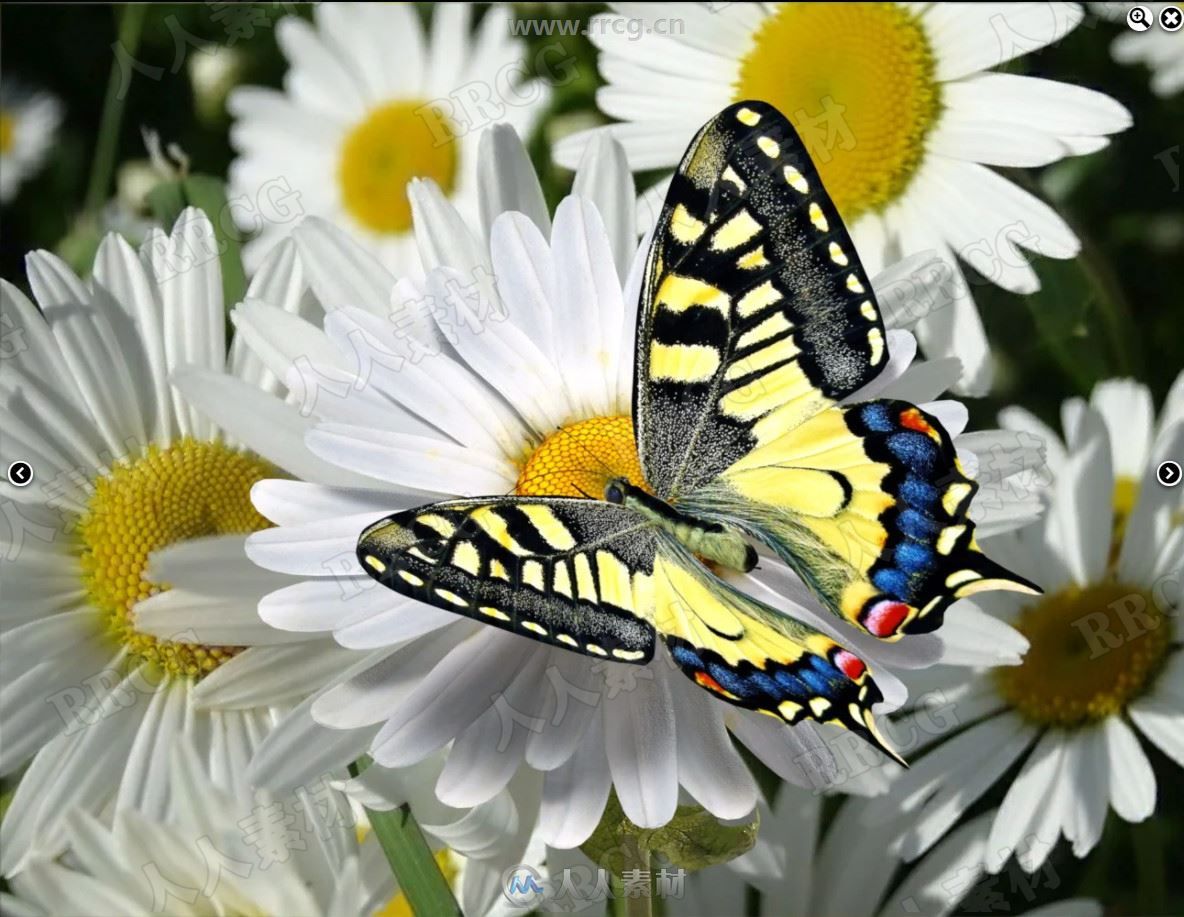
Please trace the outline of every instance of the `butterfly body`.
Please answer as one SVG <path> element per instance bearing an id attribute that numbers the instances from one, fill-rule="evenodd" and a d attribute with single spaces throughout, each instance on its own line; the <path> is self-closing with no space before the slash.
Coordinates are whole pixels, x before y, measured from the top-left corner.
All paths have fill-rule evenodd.
<path id="1" fill-rule="evenodd" d="M 756 551 L 739 532 L 723 523 L 701 520 L 680 512 L 674 507 L 622 478 L 615 478 L 606 486 L 605 499 L 609 502 L 623 505 L 652 522 L 675 539 L 693 554 L 733 571 L 746 573 L 755 568 L 757 561 Z"/>
<path id="2" fill-rule="evenodd" d="M 637 320 L 632 422 L 642 480 L 607 479 L 603 499 L 550 496 L 496 496 L 440 502 L 394 514 L 361 533 L 357 556 L 368 573 L 387 587 L 463 616 L 584 655 L 632 664 L 650 663 L 660 638 L 675 665 L 703 689 L 728 702 L 797 723 L 806 718 L 851 729 L 894 756 L 876 729 L 872 709 L 883 697 L 864 661 L 822 632 L 747 594 L 744 586 L 760 542 L 802 579 L 841 628 L 853 627 L 885 640 L 934 629 L 951 603 L 983 589 L 1038 590 L 984 557 L 975 543 L 968 509 L 977 485 L 963 473 L 951 438 L 936 418 L 903 401 L 846 402 L 886 367 L 887 337 L 875 297 L 836 209 L 791 124 L 770 105 L 750 100 L 726 107 L 696 135 L 674 176 L 648 253 Z"/>

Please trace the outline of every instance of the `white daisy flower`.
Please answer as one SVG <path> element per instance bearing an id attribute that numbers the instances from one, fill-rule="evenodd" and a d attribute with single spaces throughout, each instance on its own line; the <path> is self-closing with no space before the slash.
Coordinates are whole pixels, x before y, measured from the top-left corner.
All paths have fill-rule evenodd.
<path id="1" fill-rule="evenodd" d="M 226 789 L 242 792 L 244 767 L 271 723 L 270 707 L 297 701 L 316 679 L 315 660 L 335 656 L 332 672 L 350 655 L 327 640 L 292 648 L 289 638 L 258 621 L 254 603 L 283 580 L 244 565 L 233 569 L 208 539 L 221 533 L 247 533 L 268 525 L 248 499 L 251 485 L 282 470 L 314 480 L 334 473 L 305 453 L 287 465 L 281 446 L 307 426 L 295 408 L 264 392 L 275 385 L 257 359 L 239 347 L 226 357 L 225 317 L 216 241 L 206 216 L 188 209 L 168 236 L 153 230 L 140 256 L 114 233 L 100 244 L 90 281 L 83 282 L 56 256 L 39 250 L 27 256 L 28 281 L 40 309 L 8 281 L 0 281 L 5 353 L 0 366 L 0 467 L 27 461 L 33 474 L 24 487 L 0 480 L 0 556 L 5 594 L 0 610 L 0 731 L 0 774 L 13 774 L 29 763 L 0 829 L 0 867 L 8 875 L 31 856 L 56 853 L 65 841 L 63 815 L 78 804 L 96 813 L 109 804 L 160 818 L 168 802 L 167 753 L 177 735 L 188 735 Z M 265 457 L 245 450 L 183 402 L 167 383 L 169 372 L 182 364 L 231 374 L 266 404 L 255 414 L 256 436 Z M 215 714 L 196 710 L 194 686 L 232 658 L 255 676 L 236 682 L 240 709 Z M 293 252 L 281 249 L 257 276 L 250 290 L 295 311 L 301 302 L 291 296 Z M 171 547 L 189 549 L 179 560 L 153 553 Z M 186 586 L 169 590 L 167 583 L 188 576 Z"/>
<path id="2" fill-rule="evenodd" d="M 1102 148 L 1108 135 L 1130 126 L 1130 116 L 1118 102 L 1087 88 L 988 69 L 1061 39 L 1082 19 L 1079 7 L 1064 3 L 952 4 L 746 3 L 679 5 L 680 31 L 654 21 L 670 17 L 668 6 L 619 2 L 589 34 L 601 50 L 600 70 L 608 85 L 597 93 L 601 110 L 623 122 L 604 129 L 624 145 L 633 170 L 672 169 L 699 125 L 733 101 L 751 98 L 772 103 L 788 117 L 802 136 L 870 275 L 904 255 L 933 250 L 954 272 L 940 305 L 916 325 L 921 345 L 930 356 L 958 355 L 964 363 L 963 389 L 980 394 L 991 384 L 990 355 L 981 322 L 957 258 L 965 260 L 989 281 L 1015 292 L 1032 292 L 1040 286 L 1029 253 L 1072 259 L 1081 247 L 1072 230 L 1048 205 L 987 166 L 1036 167 Z M 557 162 L 574 165 L 591 132 L 563 139 L 556 147 Z M 665 184 L 648 193 L 643 209 L 656 215 Z M 622 28 L 629 17 L 646 21 L 645 31 Z"/>
<path id="3" fill-rule="evenodd" d="M 0 893 L 0 904 L 9 915 L 107 914 L 134 915 L 173 914 L 275 914 L 346 917 L 372 913 L 389 900 L 396 908 L 400 902 L 390 870 L 375 837 L 359 844 L 357 822 L 345 797 L 332 790 L 274 798 L 262 793 L 235 799 L 212 781 L 188 741 L 170 744 L 162 753 L 170 760 L 170 782 L 178 791 L 168 815 L 149 815 L 127 809 L 117 811 L 110 827 L 82 809 L 69 814 L 70 850 L 63 860 L 35 859 L 10 881 L 11 893 Z"/>
<path id="4" fill-rule="evenodd" d="M 667 913 L 679 917 L 701 914 L 745 914 L 749 885 L 760 893 L 760 917 L 806 917 L 818 914 L 841 914 L 847 917 L 865 917 L 910 914 L 938 917 L 955 912 L 977 913 L 995 909 L 976 896 L 976 883 L 985 876 L 982 862 L 994 813 L 987 813 L 961 827 L 901 875 L 898 861 L 886 853 L 910 821 L 907 815 L 888 820 L 876 817 L 882 800 L 847 799 L 825 829 L 821 829 L 824 799 L 792 786 L 782 786 L 771 808 L 762 801 L 761 834 L 753 850 L 721 867 L 715 867 L 687 876 L 684 897 L 666 899 Z M 1091 899 L 1072 899 L 1028 910 L 1027 917 L 1101 917 L 1102 907 Z M 1020 886 L 1030 901 L 1036 894 L 1030 886 Z"/>
<path id="5" fill-rule="evenodd" d="M 1156 482 L 1156 466 L 1167 457 L 1184 455 L 1184 376 L 1178 379 L 1157 429 L 1149 396 L 1144 388 L 1124 379 L 1100 384 L 1088 404 L 1076 398 L 1063 411 L 1067 445 L 1048 432 L 1049 465 L 1056 473 L 1051 482 L 1032 480 L 1029 486 L 1046 491 L 1049 508 L 1042 523 L 986 541 L 987 550 L 1046 589 L 1043 597 L 1020 599 L 999 595 L 973 599 L 972 604 L 1019 631 L 1030 645 L 1021 665 L 1008 668 L 952 668 L 924 673 L 934 703 L 945 705 L 948 739 L 916 762 L 896 786 L 914 821 L 901 850 L 911 858 L 929 847 L 1016 764 L 1023 762 L 990 829 L 987 867 L 997 872 L 1010 850 L 1020 846 L 1019 863 L 1029 871 L 1039 867 L 1061 834 L 1071 842 L 1076 855 L 1084 856 L 1096 845 L 1109 807 L 1126 821 L 1139 822 L 1155 812 L 1156 781 L 1138 735 L 1184 766 L 1184 655 L 1177 620 L 1184 567 L 1184 493 Z M 1027 415 L 1009 408 L 1003 419 L 1033 429 L 1048 430 Z M 951 657 L 949 661 L 976 666 L 976 660 Z"/>
<path id="6" fill-rule="evenodd" d="M 1184 88 L 1184 29 L 1171 33 L 1157 25 L 1163 7 L 1179 5 L 1163 3 L 1144 3 L 1103 2 L 1090 4 L 1090 9 L 1106 20 L 1123 23 L 1123 32 L 1115 38 L 1111 45 L 1111 54 L 1115 61 L 1126 64 L 1144 64 L 1151 72 L 1150 88 L 1157 95 L 1163 97 L 1172 96 Z M 1153 22 L 1147 30 L 1139 32 L 1127 29 L 1125 24 L 1128 11 L 1136 6 L 1143 6 L 1150 10 Z"/>
<path id="7" fill-rule="evenodd" d="M 836 764 L 825 744 L 833 727 L 794 727 L 715 700 L 674 669 L 663 652 L 647 667 L 594 661 L 428 607 L 378 587 L 357 564 L 356 543 L 362 528 L 394 511 L 455 495 L 603 492 L 605 468 L 639 474 L 630 418 L 633 339 L 641 260 L 635 257 L 633 192 L 622 149 L 607 139 L 592 145 L 552 225 L 525 152 L 511 129 L 491 130 L 484 141 L 481 224 L 471 228 L 435 185 L 418 181 L 411 189 L 419 247 L 429 274 L 424 290 L 408 279 L 398 281 L 350 237 L 321 221 L 307 220 L 294 234 L 309 281 L 327 313 L 322 327 L 250 300 L 232 315 L 240 336 L 321 422 L 305 441 L 312 453 L 371 483 L 354 489 L 265 481 L 252 491 L 257 507 L 279 527 L 248 539 L 249 556 L 266 568 L 305 579 L 262 600 L 259 614 L 278 628 L 308 634 L 333 634 L 339 643 L 370 654 L 281 725 L 252 767 L 259 780 L 299 781 L 310 767 L 338 765 L 368 752 L 383 768 L 407 767 L 453 743 L 435 788 L 440 801 L 459 808 L 480 804 L 507 785 L 524 764 L 543 775 L 538 834 L 556 848 L 577 845 L 594 829 L 612 785 L 630 818 L 642 826 L 662 825 L 673 815 L 680 787 L 720 818 L 740 817 L 754 808 L 757 787 L 733 744 L 733 736 L 785 779 L 818 786 L 834 781 Z M 927 635 L 886 646 L 824 615 L 786 567 L 771 560 L 740 583 L 885 665 L 922 666 L 940 657 L 942 641 Z M 958 370 L 957 361 L 936 361 L 904 372 L 916 350 L 911 336 L 897 333 L 890 342 L 892 365 L 874 384 L 876 394 L 931 401 Z M 199 408 L 250 443 L 254 409 L 208 371 L 183 375 L 176 382 Z M 983 445 L 1030 458 L 1001 433 L 979 440 L 959 438 L 969 468 L 988 466 L 973 450 Z M 1007 505 L 983 523 L 1007 527 L 1037 512 L 1037 500 Z M 1024 642 L 1014 633 L 983 652 L 993 661 L 1017 661 Z M 883 788 L 883 774 L 862 768 L 865 775 L 843 774 L 844 789 L 867 792 Z M 965 424 L 965 410 L 954 402 L 927 404 L 957 435 Z M 877 676 L 891 704 L 904 700 L 900 683 L 882 668 Z"/>
<path id="8" fill-rule="evenodd" d="M 253 204 L 239 210 L 244 229 L 260 233 L 243 251 L 248 270 L 253 270 L 264 252 L 287 233 L 295 212 L 323 217 L 347 227 L 390 269 L 401 275 L 418 272 L 406 184 L 414 177 L 431 178 L 468 217 L 477 214 L 477 145 L 481 127 L 504 120 L 527 132 L 549 99 L 545 85 L 521 79 L 526 67 L 524 44 L 511 36 L 509 8 L 494 4 L 470 36 L 472 9 L 470 4 L 441 4 L 434 8 L 431 31 L 426 33 L 414 6 L 403 4 L 335 3 L 316 5 L 313 24 L 293 15 L 278 22 L 276 37 L 290 65 L 283 92 L 261 87 L 239 87 L 230 94 L 227 107 L 236 119 L 230 138 L 240 155 L 230 168 L 230 196 Z"/>
<path id="9" fill-rule="evenodd" d="M 63 116 L 62 106 L 57 98 L 44 91 L 32 92 L 4 77 L 0 77 L 0 202 L 6 203 L 14 198 L 21 184 L 39 170 L 53 145 Z"/>

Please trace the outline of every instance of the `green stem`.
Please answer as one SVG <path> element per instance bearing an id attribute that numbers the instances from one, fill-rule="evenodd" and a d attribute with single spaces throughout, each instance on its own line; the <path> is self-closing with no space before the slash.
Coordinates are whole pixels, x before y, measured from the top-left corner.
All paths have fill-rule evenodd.
<path id="1" fill-rule="evenodd" d="M 610 910 L 614 917 L 654 917 L 654 884 L 652 870 L 652 860 L 648 848 L 638 842 L 635 836 L 626 839 L 622 847 L 621 877 L 612 873 L 610 882 L 612 893 L 610 904 Z M 646 893 L 633 897 L 627 895 L 623 875 L 636 869 L 650 872 L 649 888 Z"/>
<path id="2" fill-rule="evenodd" d="M 1163 823 L 1153 818 L 1131 827 L 1137 882 L 1137 895 L 1135 903 L 1138 912 L 1148 914 L 1166 914 L 1167 887 L 1164 856 L 1165 842 Z"/>
<path id="3" fill-rule="evenodd" d="M 409 807 L 405 804 L 399 808 L 385 812 L 366 809 L 370 823 L 402 892 L 416 917 L 463 917 L 455 897 Z M 350 775 L 356 777 L 370 763 L 364 758 L 361 763 L 350 764 Z"/>
<path id="4" fill-rule="evenodd" d="M 111 65 L 100 125 L 85 201 L 84 212 L 91 217 L 97 216 L 108 196 L 114 169 L 127 92 L 120 94 L 119 90 L 123 77 L 119 58 L 115 57 Z M 120 17 L 118 41 L 129 58 L 133 59 L 138 48 L 144 20 L 149 4 L 126 4 Z"/>

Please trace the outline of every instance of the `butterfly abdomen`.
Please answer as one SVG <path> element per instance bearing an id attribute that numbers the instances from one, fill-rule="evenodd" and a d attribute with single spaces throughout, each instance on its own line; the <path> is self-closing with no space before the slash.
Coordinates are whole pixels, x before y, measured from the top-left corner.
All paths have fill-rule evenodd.
<path id="1" fill-rule="evenodd" d="M 740 533 L 720 523 L 697 519 L 683 513 L 656 497 L 622 479 L 614 479 L 606 490 L 606 496 L 613 502 L 619 502 L 641 514 L 672 536 L 693 554 L 731 570 L 749 573 L 757 564 L 757 553 Z"/>

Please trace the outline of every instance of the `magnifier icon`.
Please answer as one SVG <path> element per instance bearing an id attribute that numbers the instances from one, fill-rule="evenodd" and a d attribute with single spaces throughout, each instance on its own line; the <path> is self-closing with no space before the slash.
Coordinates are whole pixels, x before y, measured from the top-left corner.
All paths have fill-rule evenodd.
<path id="1" fill-rule="evenodd" d="M 1144 31 L 1151 27 L 1151 19 L 1149 10 L 1145 7 L 1141 6 L 1135 6 L 1129 10 L 1126 17 L 1128 25 L 1132 30 L 1139 31 Z"/>

